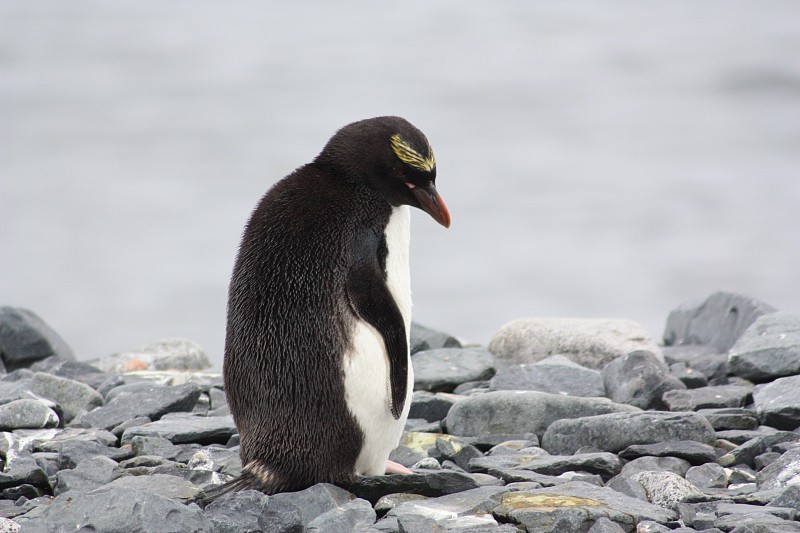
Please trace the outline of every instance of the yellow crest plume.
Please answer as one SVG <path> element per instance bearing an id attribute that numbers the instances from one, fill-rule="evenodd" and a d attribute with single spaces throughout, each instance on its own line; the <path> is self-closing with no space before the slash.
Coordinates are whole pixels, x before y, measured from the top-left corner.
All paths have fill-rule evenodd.
<path id="1" fill-rule="evenodd" d="M 429 172 L 433 170 L 436 164 L 434 154 L 429 144 L 428 151 L 430 155 L 428 157 L 424 157 L 420 154 L 406 142 L 403 140 L 399 134 L 393 134 L 390 139 L 392 148 L 399 159 L 410 166 L 423 171 Z"/>

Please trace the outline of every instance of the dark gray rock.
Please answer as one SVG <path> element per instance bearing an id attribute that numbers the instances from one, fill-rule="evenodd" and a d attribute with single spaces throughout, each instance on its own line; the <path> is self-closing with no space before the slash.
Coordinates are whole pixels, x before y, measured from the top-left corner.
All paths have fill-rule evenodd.
<path id="1" fill-rule="evenodd" d="M 587 533 L 626 533 L 624 529 L 618 524 L 605 517 L 601 517 L 594 523 Z"/>
<path id="2" fill-rule="evenodd" d="M 619 476 L 631 478 L 638 473 L 647 471 L 664 472 L 670 472 L 683 477 L 691 466 L 688 461 L 674 457 L 657 457 L 645 456 L 633 460 L 624 465 Z"/>
<path id="3" fill-rule="evenodd" d="M 568 418 L 575 418 L 608 413 L 630 413 L 638 411 L 635 407 L 614 403 L 604 398 L 585 398 L 564 396 L 532 391 L 496 391 L 462 400 L 455 404 L 448 414 L 446 421 L 448 432 L 452 434 L 470 436 L 500 434 L 529 433 L 542 434 L 553 421 Z"/>
<path id="4" fill-rule="evenodd" d="M 697 412 L 705 417 L 716 431 L 733 429 L 740 430 L 752 430 L 757 428 L 759 424 L 759 420 L 755 412 L 749 409 L 739 408 L 725 408 L 721 409 L 699 409 Z"/>
<path id="5" fill-rule="evenodd" d="M 645 520 L 646 521 L 639 522 L 636 527 L 638 533 L 672 533 L 672 529 L 668 527 L 653 521 Z"/>
<path id="6" fill-rule="evenodd" d="M 781 443 L 800 441 L 800 435 L 790 432 L 777 432 L 767 435 L 761 434 L 749 439 L 724 455 L 718 458 L 717 463 L 723 466 L 730 466 L 738 464 L 745 464 L 749 466 L 754 466 L 754 461 L 755 457 L 764 453 L 772 447 Z"/>
<path id="7" fill-rule="evenodd" d="M 708 385 L 708 378 L 701 372 L 688 366 L 683 362 L 670 364 L 669 370 L 672 376 L 676 377 L 678 379 L 689 389 L 704 387 Z"/>
<path id="8" fill-rule="evenodd" d="M 767 490 L 786 487 L 790 485 L 795 485 L 800 484 L 800 447 L 786 452 L 782 457 L 757 473 L 757 481 L 759 489 L 763 490 Z"/>
<path id="9" fill-rule="evenodd" d="M 113 434 L 105 430 L 94 428 L 65 428 L 67 429 L 56 430 L 50 435 L 43 435 L 39 437 L 33 437 L 36 451 L 51 452 L 58 452 L 65 446 L 75 442 L 91 442 L 100 444 L 106 446 L 116 447 L 118 440 Z"/>
<path id="10" fill-rule="evenodd" d="M 796 512 L 794 509 L 771 506 L 750 505 L 746 504 L 726 502 L 718 502 L 716 505 L 716 511 L 718 518 L 715 522 L 715 527 L 729 531 L 735 528 L 748 523 L 765 524 L 780 524 L 780 521 L 789 521 L 794 520 Z"/>
<path id="11" fill-rule="evenodd" d="M 258 522 L 260 529 L 257 531 L 268 531 L 274 533 L 305 533 L 305 528 L 303 524 L 303 517 L 301 509 L 286 499 L 280 499 L 270 498 L 267 503 L 267 507 L 259 517 Z"/>
<path id="12" fill-rule="evenodd" d="M 744 333 L 730 350 L 728 364 L 730 372 L 736 375 L 755 382 L 770 381 L 780 377 L 800 374 L 800 315 L 786 312 L 776 312 L 760 316 Z"/>
<path id="13" fill-rule="evenodd" d="M 109 483 L 122 474 L 122 469 L 116 461 L 104 456 L 89 457 L 82 461 L 73 469 L 60 470 L 56 475 L 56 481 L 53 488 L 53 494 L 57 496 L 67 491 L 89 492 Z"/>
<path id="14" fill-rule="evenodd" d="M 192 501 L 201 493 L 201 489 L 192 483 L 182 478 L 173 475 L 161 474 L 158 473 L 145 476 L 125 476 L 117 478 L 106 486 L 110 488 L 115 488 L 117 487 L 132 491 L 140 491 L 155 494 L 185 503 Z"/>
<path id="15" fill-rule="evenodd" d="M 475 347 L 471 348 L 444 348 L 419 352 L 411 358 L 414 371 L 415 382 L 414 386 L 415 390 L 425 390 L 435 392 L 452 392 L 456 386 L 464 382 L 491 378 L 495 373 L 498 364 L 493 355 L 484 348 Z"/>
<path id="16" fill-rule="evenodd" d="M 664 335 L 664 344 L 668 346 L 677 345 L 701 345 L 710 346 L 720 353 L 728 351 L 756 319 L 762 315 L 776 311 L 772 306 L 748 297 L 726 292 L 715 292 L 703 302 L 687 302 L 670 312 Z"/>
<path id="17" fill-rule="evenodd" d="M 27 484 L 50 491 L 50 482 L 46 474 L 33 457 L 29 455 L 23 455 L 10 458 L 6 457 L 7 462 L 4 469 L 0 474 L 0 490 Z"/>
<path id="18" fill-rule="evenodd" d="M 318 516 L 308 523 L 306 531 L 309 533 L 349 533 L 370 528 L 376 522 L 376 512 L 367 500 L 359 499 L 355 499 L 328 511 Z"/>
<path id="19" fill-rule="evenodd" d="M 454 337 L 448 334 L 431 329 L 414 322 L 412 322 L 410 330 L 410 353 L 413 355 L 419 352 L 435 349 L 444 348 L 457 348 L 461 347 L 461 343 Z"/>
<path id="20" fill-rule="evenodd" d="M 777 379 L 769 384 L 757 386 L 752 394 L 757 414 L 760 418 L 762 423 L 783 430 L 793 430 L 800 426 L 800 376 L 791 376 Z"/>
<path id="21" fill-rule="evenodd" d="M 62 338 L 39 317 L 34 313 L 26 309 L 3 306 L 0 310 L 0 358 L 6 370 L 11 372 L 17 369 L 29 366 L 35 362 L 52 356 L 56 356 L 64 360 L 76 360 L 72 350 Z"/>
<path id="22" fill-rule="evenodd" d="M 327 483 L 320 483 L 301 491 L 282 493 L 271 496 L 268 503 L 268 512 L 277 503 L 289 504 L 300 511 L 300 524 L 305 528 L 313 520 L 324 513 L 341 506 L 354 499 L 353 495 L 341 488 Z"/>
<path id="23" fill-rule="evenodd" d="M 663 523 L 672 521 L 677 516 L 674 512 L 627 496 L 611 489 L 580 482 L 571 482 L 548 488 L 507 493 L 502 496 L 501 504 L 492 512 L 496 517 L 522 525 L 529 531 L 545 533 L 559 533 L 567 531 L 587 531 L 599 518 L 604 517 L 622 526 L 624 530 L 632 530 L 638 522 L 648 519 Z"/>
<path id="24" fill-rule="evenodd" d="M 121 440 L 122 444 L 130 443 L 135 436 L 151 436 L 162 437 L 176 444 L 187 443 L 196 443 L 205 445 L 212 444 L 225 444 L 237 432 L 231 416 L 216 417 L 200 417 L 187 414 L 174 414 L 151 423 L 129 428 L 124 432 Z"/>
<path id="25" fill-rule="evenodd" d="M 148 437 L 138 436 L 133 438 L 130 442 L 133 454 L 137 456 L 144 455 L 156 455 L 169 460 L 177 460 L 178 456 L 182 453 L 183 448 L 174 444 L 167 439 L 160 437 Z"/>
<path id="26" fill-rule="evenodd" d="M 754 464 L 755 470 L 759 471 L 779 459 L 782 454 L 777 452 L 767 452 L 756 456 L 754 460 Z"/>
<path id="27" fill-rule="evenodd" d="M 766 426 L 760 426 L 754 430 L 725 430 L 717 431 L 717 438 L 722 440 L 720 448 L 726 448 L 726 443 L 728 442 L 735 445 L 731 449 L 743 444 L 750 440 L 760 437 L 782 433 L 777 429 Z M 792 433 L 790 432 L 782 432 L 785 433 Z"/>
<path id="28" fill-rule="evenodd" d="M 259 518 L 267 509 L 269 497 L 260 491 L 252 490 L 230 493 L 213 502 L 204 509 L 204 513 L 216 533 L 254 533 L 262 531 L 259 527 Z"/>
<path id="29" fill-rule="evenodd" d="M 435 531 L 454 527 L 459 522 L 462 526 L 467 523 L 465 519 L 472 519 L 472 523 L 476 526 L 496 526 L 497 522 L 491 517 L 492 510 L 500 503 L 502 495 L 510 491 L 505 487 L 490 487 L 486 486 L 461 492 L 423 500 L 414 500 L 401 503 L 388 512 L 387 517 L 397 517 L 399 524 L 406 524 L 411 516 L 419 516 L 430 521 L 428 525 L 434 527 L 426 531 Z"/>
<path id="30" fill-rule="evenodd" d="M 412 401 L 409 413 L 409 418 L 417 418 L 424 419 L 429 422 L 440 421 L 445 419 L 451 407 L 458 401 L 465 397 L 459 395 L 446 393 L 432 393 L 427 391 L 419 390 L 413 393 Z"/>
<path id="31" fill-rule="evenodd" d="M 624 459 L 633 459 L 644 456 L 650 456 L 661 457 L 670 456 L 686 460 L 693 464 L 697 465 L 716 460 L 717 454 L 714 447 L 703 443 L 692 441 L 669 441 L 665 442 L 648 444 L 640 444 L 629 446 L 620 452 L 619 456 Z"/>
<path id="32" fill-rule="evenodd" d="M 664 393 L 662 399 L 668 410 L 673 411 L 693 411 L 705 408 L 714 408 L 741 407 L 747 404 L 752 392 L 752 388 L 735 385 L 723 385 L 685 390 L 671 390 Z"/>
<path id="33" fill-rule="evenodd" d="M 49 505 L 41 506 L 26 514 L 15 519 L 26 533 L 48 533 L 56 531 L 153 532 L 174 533 L 195 532 L 212 533 L 213 527 L 196 505 L 187 506 L 179 502 L 154 493 L 118 486 L 108 485 L 87 493 L 71 491 L 57 496 Z"/>
<path id="34" fill-rule="evenodd" d="M 686 387 L 681 381 L 670 374 L 666 365 L 652 353 L 640 350 L 626 354 L 613 360 L 602 369 L 602 375 L 606 392 L 609 398 L 616 402 L 632 405 L 642 409 L 657 408 L 663 408 L 662 396 L 665 392 L 676 389 L 685 389 Z"/>
<path id="35" fill-rule="evenodd" d="M 789 485 L 782 491 L 780 495 L 772 499 L 768 504 L 769 506 L 784 507 L 792 508 L 799 512 L 800 512 L 800 486 L 796 485 Z"/>
<path id="36" fill-rule="evenodd" d="M 518 465 L 517 469 L 529 470 L 548 475 L 558 475 L 570 471 L 581 471 L 599 475 L 605 480 L 609 479 L 619 473 L 622 467 L 622 462 L 616 455 L 604 452 L 586 453 L 562 456 L 554 455 L 545 455 L 533 458 Z"/>
<path id="37" fill-rule="evenodd" d="M 59 418 L 55 411 L 50 407 L 53 405 L 46 401 L 31 399 L 19 399 L 0 406 L 0 431 L 7 431 L 21 429 L 32 429 L 51 428 L 59 425 Z"/>
<path id="38" fill-rule="evenodd" d="M 648 501 L 665 509 L 675 510 L 678 504 L 682 502 L 689 497 L 694 496 L 701 496 L 702 493 L 690 483 L 680 476 L 672 472 L 662 471 L 645 471 L 632 475 L 631 479 L 641 484 L 644 488 L 648 497 Z"/>
<path id="39" fill-rule="evenodd" d="M 362 477 L 353 483 L 343 483 L 341 486 L 356 496 L 367 500 L 374 504 L 382 497 L 394 493 L 412 493 L 424 496 L 436 497 L 467 490 L 477 488 L 477 482 L 469 475 L 457 472 L 441 470 L 423 474 L 394 475 Z"/>
<path id="40" fill-rule="evenodd" d="M 99 427 L 109 430 L 130 419 L 144 416 L 157 420 L 168 413 L 192 410 L 201 394 L 201 387 L 194 383 L 187 383 L 179 386 L 155 388 L 136 394 L 122 394 L 112 399 L 104 406 L 82 415 L 74 422 L 81 427 Z"/>
<path id="41" fill-rule="evenodd" d="M 98 442 L 79 440 L 65 442 L 65 443 L 59 447 L 59 452 L 58 464 L 61 469 L 70 469 L 74 468 L 83 461 L 89 458 L 99 456 L 107 457 L 117 462 L 133 457 L 133 453 L 130 447 L 117 448 L 104 445 Z"/>
<path id="42" fill-rule="evenodd" d="M 605 486 L 626 495 L 643 501 L 648 502 L 647 493 L 644 488 L 640 483 L 622 475 L 618 475 L 607 482 Z"/>
<path id="43" fill-rule="evenodd" d="M 584 446 L 589 446 L 595 449 L 615 453 L 633 444 L 651 444 L 666 441 L 689 440 L 711 445 L 715 440 L 715 433 L 705 418 L 694 413 L 640 412 L 638 413 L 616 413 L 572 419 L 563 419 L 555 421 L 549 426 L 542 439 L 542 447 L 551 453 L 558 454 L 571 454 Z"/>
<path id="44" fill-rule="evenodd" d="M 111 431 L 117 438 L 121 438 L 125 430 L 129 428 L 144 425 L 153 421 L 148 417 L 137 417 L 132 419 L 128 420 L 113 428 Z"/>
<path id="45" fill-rule="evenodd" d="M 49 360 L 42 361 L 31 366 L 31 370 L 45 372 L 56 376 L 86 384 L 96 390 L 99 387 L 109 378 L 109 375 L 101 371 L 97 368 L 87 363 L 79 361 L 66 361 L 62 359 L 53 357 L 52 364 L 48 364 L 46 368 L 38 368 Z"/>
<path id="46" fill-rule="evenodd" d="M 602 377 L 598 371 L 589 369 L 575 363 L 563 356 L 557 355 L 542 360 L 534 364 L 526 364 L 512 365 L 504 369 L 500 369 L 490 382 L 490 390 L 526 390 L 587 397 L 598 397 L 605 396 L 605 390 Z"/>
<path id="47" fill-rule="evenodd" d="M 421 452 L 412 449 L 406 446 L 401 445 L 390 452 L 389 459 L 409 468 L 420 461 L 427 458 L 427 455 Z"/>
<path id="48" fill-rule="evenodd" d="M 37 372 L 31 380 L 30 389 L 33 393 L 56 403 L 60 406 L 64 423 L 69 423 L 77 416 L 104 404 L 103 397 L 88 385 L 77 381 L 41 372 Z"/>
<path id="49" fill-rule="evenodd" d="M 698 466 L 691 467 L 685 474 L 685 479 L 699 489 L 714 488 L 725 488 L 728 484 L 728 475 L 723 467 L 715 463 L 708 463 Z"/>

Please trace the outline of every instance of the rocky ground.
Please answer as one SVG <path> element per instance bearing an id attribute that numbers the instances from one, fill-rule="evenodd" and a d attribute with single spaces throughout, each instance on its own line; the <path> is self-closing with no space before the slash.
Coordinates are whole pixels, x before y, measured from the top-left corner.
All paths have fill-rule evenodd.
<path id="1" fill-rule="evenodd" d="M 415 474 L 365 478 L 348 487 L 319 484 L 300 492 L 268 496 L 252 490 L 233 494 L 202 508 L 193 500 L 240 471 L 237 434 L 225 402 L 220 374 L 205 372 L 209 361 L 201 349 L 187 341 L 170 341 L 92 362 L 78 362 L 58 335 L 30 311 L 0 308 L 0 355 L 6 371 L 0 383 L 0 451 L 4 460 L 0 480 L 0 532 L 90 531 L 95 532 L 304 532 L 593 532 L 800 532 L 800 325 L 800 316 L 775 310 L 764 302 L 728 293 L 715 293 L 705 300 L 683 305 L 669 315 L 662 345 L 629 321 L 532 319 L 512 322 L 499 330 L 487 347 L 463 346 L 456 338 L 415 325 L 412 334 L 415 391 L 406 433 L 391 458 L 411 468 Z"/>

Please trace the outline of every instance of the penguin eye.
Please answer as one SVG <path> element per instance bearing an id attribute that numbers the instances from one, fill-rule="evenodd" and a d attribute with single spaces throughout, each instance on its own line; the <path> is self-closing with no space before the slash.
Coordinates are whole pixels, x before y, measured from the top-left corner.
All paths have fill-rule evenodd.
<path id="1" fill-rule="evenodd" d="M 392 166 L 392 173 L 394 177 L 401 179 L 405 181 L 406 180 L 406 176 L 404 170 L 400 167 L 396 166 Z"/>

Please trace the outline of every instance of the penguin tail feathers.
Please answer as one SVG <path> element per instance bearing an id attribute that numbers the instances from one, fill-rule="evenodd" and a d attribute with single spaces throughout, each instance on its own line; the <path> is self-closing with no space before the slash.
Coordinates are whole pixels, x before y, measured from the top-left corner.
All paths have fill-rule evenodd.
<path id="1" fill-rule="evenodd" d="M 193 500 L 203 508 L 218 499 L 227 494 L 243 490 L 254 489 L 259 489 L 259 484 L 254 475 L 248 472 L 243 472 L 242 475 L 222 484 L 207 489 L 199 496 Z"/>

